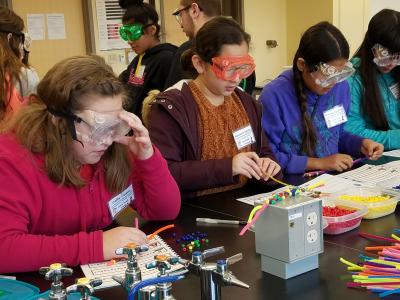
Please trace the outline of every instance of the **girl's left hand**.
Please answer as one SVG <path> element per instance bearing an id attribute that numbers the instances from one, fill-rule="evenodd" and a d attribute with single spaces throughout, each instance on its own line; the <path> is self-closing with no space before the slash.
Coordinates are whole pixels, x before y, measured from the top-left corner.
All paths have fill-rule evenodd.
<path id="1" fill-rule="evenodd" d="M 269 158 L 265 157 L 261 158 L 259 158 L 258 162 L 257 162 L 264 176 L 263 177 L 264 180 L 268 180 L 270 176 L 275 176 L 281 169 L 280 165 L 273 160 Z"/>
<path id="2" fill-rule="evenodd" d="M 384 146 L 381 144 L 369 139 L 364 139 L 362 142 L 361 152 L 367 157 L 371 160 L 375 160 L 382 156 L 382 154 L 384 150 Z"/>
<path id="3" fill-rule="evenodd" d="M 141 160 L 145 160 L 149 158 L 153 155 L 154 151 L 149 135 L 148 131 L 143 125 L 140 119 L 135 115 L 126 111 L 122 111 L 119 116 L 121 120 L 125 121 L 129 125 L 133 132 L 133 136 L 126 136 L 118 138 L 114 141 L 122 144 L 127 145 L 130 151 L 134 154 L 135 158 Z"/>

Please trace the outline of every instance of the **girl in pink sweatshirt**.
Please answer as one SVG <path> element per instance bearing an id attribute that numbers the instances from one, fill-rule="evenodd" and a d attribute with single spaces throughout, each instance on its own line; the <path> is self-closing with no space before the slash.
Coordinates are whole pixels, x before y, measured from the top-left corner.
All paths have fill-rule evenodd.
<path id="1" fill-rule="evenodd" d="M 180 195 L 176 183 L 170 174 L 165 160 L 151 142 L 147 130 L 136 116 L 123 110 L 122 106 L 126 96 L 123 86 L 102 58 L 95 56 L 84 56 L 65 59 L 53 67 L 45 76 L 38 86 L 36 95 L 31 96 L 29 105 L 21 109 L 0 139 L 0 273 L 32 271 L 55 262 L 61 262 L 71 266 L 110 259 L 115 256 L 114 250 L 131 242 L 141 244 L 146 242 L 146 235 L 138 229 L 128 227 L 117 227 L 103 232 L 121 210 L 130 205 L 144 218 L 154 220 L 174 219 L 180 210 Z"/>

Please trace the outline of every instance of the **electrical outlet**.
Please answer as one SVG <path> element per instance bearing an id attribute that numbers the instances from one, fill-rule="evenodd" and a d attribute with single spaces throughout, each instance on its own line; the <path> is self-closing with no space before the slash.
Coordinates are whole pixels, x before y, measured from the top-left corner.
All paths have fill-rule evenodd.
<path id="1" fill-rule="evenodd" d="M 310 212 L 306 217 L 306 222 L 308 226 L 312 226 L 316 224 L 318 219 L 316 212 Z"/>
<path id="2" fill-rule="evenodd" d="M 313 229 L 314 230 L 310 230 L 307 234 L 307 242 L 309 243 L 313 243 L 317 241 L 318 235 L 317 230 Z"/>

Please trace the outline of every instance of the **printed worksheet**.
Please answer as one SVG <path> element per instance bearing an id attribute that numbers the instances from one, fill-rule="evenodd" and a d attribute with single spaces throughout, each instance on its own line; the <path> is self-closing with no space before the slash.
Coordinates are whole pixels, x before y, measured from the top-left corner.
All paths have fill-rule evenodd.
<path id="1" fill-rule="evenodd" d="M 364 165 L 356 169 L 338 175 L 336 176 L 340 177 L 358 182 L 366 186 L 375 187 L 380 183 L 389 180 L 395 180 L 396 178 L 400 180 L 400 169 L 392 167 L 387 165 Z"/>
<path id="2" fill-rule="evenodd" d="M 127 265 L 125 258 L 124 260 L 120 260 L 113 264 L 109 262 L 92 263 L 80 266 L 85 276 L 89 278 L 99 278 L 103 280 L 103 284 L 94 289 L 101 289 L 120 285 L 112 279 L 112 276 L 119 276 L 124 278 Z M 137 259 L 141 270 L 143 280 L 156 277 L 158 273 L 158 269 L 152 269 L 148 270 L 145 265 L 153 261 L 155 255 L 166 255 L 170 257 L 174 257 L 178 255 L 169 246 L 165 241 L 158 236 L 155 236 L 150 244 L 150 249 L 147 251 L 139 254 Z M 182 265 L 178 264 L 174 265 L 171 265 L 171 272 L 182 268 Z"/>

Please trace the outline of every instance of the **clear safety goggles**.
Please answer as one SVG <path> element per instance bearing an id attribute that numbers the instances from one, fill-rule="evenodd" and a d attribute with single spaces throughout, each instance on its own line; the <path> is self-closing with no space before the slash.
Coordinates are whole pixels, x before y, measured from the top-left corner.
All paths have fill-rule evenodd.
<path id="1" fill-rule="evenodd" d="M 131 129 L 127 123 L 119 118 L 119 113 L 123 110 L 112 112 L 102 113 L 89 110 L 79 111 L 79 115 L 76 115 L 75 121 L 75 126 L 76 134 L 79 140 L 84 143 L 88 143 L 94 145 L 100 145 L 109 143 L 128 134 Z"/>
<path id="2" fill-rule="evenodd" d="M 400 53 L 392 53 L 386 48 L 379 44 L 375 44 L 372 49 L 372 50 L 374 57 L 373 61 L 376 65 L 380 67 L 384 67 L 394 65 L 400 65 Z"/>
<path id="3" fill-rule="evenodd" d="M 212 58 L 211 68 L 215 75 L 220 79 L 229 81 L 236 80 L 239 76 L 239 79 L 243 79 L 248 77 L 253 73 L 255 69 L 255 65 L 254 60 L 249 54 L 244 56 L 221 56 Z"/>
<path id="4" fill-rule="evenodd" d="M 125 41 L 136 41 L 141 38 L 144 33 L 144 29 L 154 24 L 149 24 L 144 26 L 141 24 L 124 24 L 126 25 L 121 26 L 119 30 L 120 37 Z"/>
<path id="5" fill-rule="evenodd" d="M 317 71 L 310 73 L 315 80 L 316 84 L 324 88 L 346 80 L 349 77 L 356 71 L 351 63 L 352 62 L 347 62 L 343 68 L 339 69 L 326 63 L 320 63 L 317 67 Z"/>

